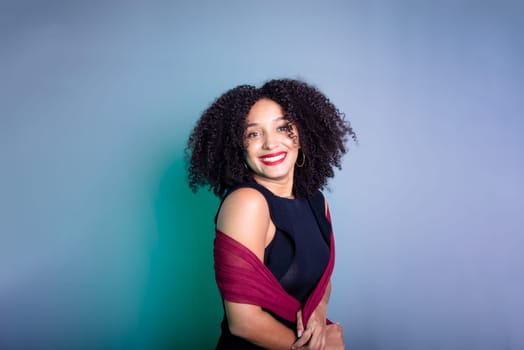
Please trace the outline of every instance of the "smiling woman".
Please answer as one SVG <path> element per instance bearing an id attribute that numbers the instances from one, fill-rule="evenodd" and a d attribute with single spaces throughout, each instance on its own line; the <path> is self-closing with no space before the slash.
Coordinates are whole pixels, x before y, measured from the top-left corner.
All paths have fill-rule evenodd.
<path id="1" fill-rule="evenodd" d="M 246 118 L 245 145 L 246 163 L 253 172 L 253 178 L 260 184 L 272 189 L 273 193 L 285 197 L 292 197 L 292 188 L 294 168 L 300 147 L 296 133 L 296 128 L 285 118 L 283 108 L 272 100 L 264 98 L 256 102 L 252 107 Z M 282 187 L 285 183 L 289 186 Z"/>
<path id="2" fill-rule="evenodd" d="M 223 299 L 225 315 L 217 349 L 289 349 L 293 348 L 322 349 L 344 349 L 342 327 L 327 320 L 326 313 L 331 287 L 330 279 L 334 264 L 334 242 L 327 202 L 320 191 L 334 174 L 333 167 L 340 167 L 341 156 L 346 152 L 345 143 L 349 135 L 355 139 L 354 132 L 344 117 L 323 94 L 313 87 L 297 80 L 271 80 L 260 88 L 245 85 L 234 88 L 217 99 L 203 114 L 189 138 L 186 151 L 190 187 L 195 190 L 200 186 L 208 186 L 222 200 L 216 216 L 215 263 L 216 280 Z"/>

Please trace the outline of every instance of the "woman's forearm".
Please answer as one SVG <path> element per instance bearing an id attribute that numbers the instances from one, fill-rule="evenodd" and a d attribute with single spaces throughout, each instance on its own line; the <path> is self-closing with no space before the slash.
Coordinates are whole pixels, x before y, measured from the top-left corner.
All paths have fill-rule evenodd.
<path id="1" fill-rule="evenodd" d="M 321 303 L 327 306 L 330 297 L 331 289 L 331 282 L 330 280 L 327 286 L 324 294 L 320 302 Z"/>
<path id="2" fill-rule="evenodd" d="M 289 350 L 296 339 L 294 331 L 290 329 L 276 319 L 270 314 L 262 309 L 258 306 L 245 304 L 233 303 L 225 301 L 226 313 L 230 330 L 232 334 L 245 339 L 250 342 L 267 349 L 281 350 Z"/>

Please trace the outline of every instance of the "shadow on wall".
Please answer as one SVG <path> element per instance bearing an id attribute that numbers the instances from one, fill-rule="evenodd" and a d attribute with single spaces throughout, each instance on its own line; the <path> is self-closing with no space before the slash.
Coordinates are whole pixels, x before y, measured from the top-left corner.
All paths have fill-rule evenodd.
<path id="1" fill-rule="evenodd" d="M 204 189 L 193 195 L 188 186 L 183 156 L 181 154 L 163 174 L 155 203 L 157 226 L 157 236 L 150 254 L 150 267 L 140 322 L 141 342 L 132 344 L 131 348 L 152 349 L 209 349 L 214 347 L 218 338 L 222 311 L 219 294 L 214 280 L 213 261 L 214 217 L 219 201 L 213 194 Z"/>

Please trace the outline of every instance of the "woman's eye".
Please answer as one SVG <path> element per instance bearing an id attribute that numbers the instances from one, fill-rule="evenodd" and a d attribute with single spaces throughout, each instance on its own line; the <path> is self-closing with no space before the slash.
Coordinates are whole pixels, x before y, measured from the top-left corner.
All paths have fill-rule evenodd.
<path id="1" fill-rule="evenodd" d="M 256 137 L 260 134 L 257 132 L 253 132 L 255 131 L 246 133 L 246 138 L 249 138 L 247 139 Z"/>
<path id="2" fill-rule="evenodd" d="M 276 129 L 280 132 L 289 132 L 293 129 L 292 128 L 291 124 L 288 124 L 280 126 Z"/>

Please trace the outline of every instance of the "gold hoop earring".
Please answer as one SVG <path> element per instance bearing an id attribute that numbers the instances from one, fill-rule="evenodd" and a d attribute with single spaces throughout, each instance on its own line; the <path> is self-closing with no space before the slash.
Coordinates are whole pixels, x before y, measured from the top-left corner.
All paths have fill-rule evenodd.
<path id="1" fill-rule="evenodd" d="M 301 167 L 300 168 L 304 166 L 305 162 L 305 155 L 303 151 L 299 151 L 299 156 L 301 153 L 302 157 L 302 161 L 299 165 L 298 159 L 298 155 L 297 158 L 297 162 L 295 163 L 297 167 Z"/>

